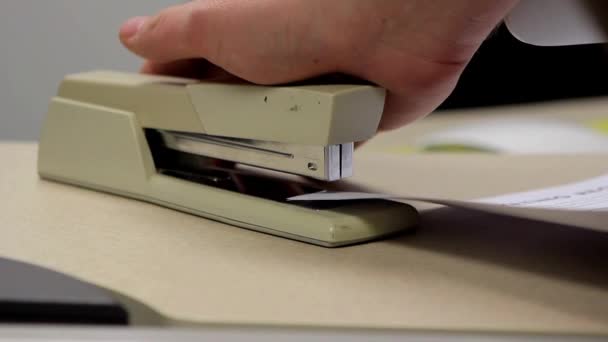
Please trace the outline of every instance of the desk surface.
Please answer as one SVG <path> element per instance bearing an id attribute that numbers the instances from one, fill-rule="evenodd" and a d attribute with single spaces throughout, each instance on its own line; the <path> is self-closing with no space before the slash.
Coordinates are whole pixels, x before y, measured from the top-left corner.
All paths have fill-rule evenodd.
<path id="1" fill-rule="evenodd" d="M 608 334 L 608 234 L 457 210 L 418 205 L 423 214 L 422 227 L 417 233 L 373 243 L 338 249 L 327 249 L 248 231 L 153 205 L 78 188 L 39 180 L 35 173 L 36 145 L 24 143 L 0 143 L 0 193 L 4 195 L 0 202 L 0 256 L 30 262 L 66 273 L 129 296 L 149 306 L 177 324 L 260 324 L 326 327 L 393 328 L 451 331 L 476 331 Z M 357 156 L 357 181 L 381 190 L 395 189 L 415 195 L 447 195 L 457 198 L 472 198 L 572 181 L 608 172 L 606 158 L 594 156 L 540 157 L 473 155 L 393 155 L 361 152 Z"/>

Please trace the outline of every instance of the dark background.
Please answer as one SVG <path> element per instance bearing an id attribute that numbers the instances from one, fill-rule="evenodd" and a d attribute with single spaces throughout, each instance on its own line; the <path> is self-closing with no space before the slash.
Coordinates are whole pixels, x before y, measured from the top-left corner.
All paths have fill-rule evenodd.
<path id="1" fill-rule="evenodd" d="M 455 90 L 440 108 L 445 109 L 533 102 L 606 95 L 608 94 L 608 46 L 600 44 L 557 47 L 540 47 L 524 44 L 511 35 L 503 24 L 489 37 L 478 51 L 463 74 Z"/>

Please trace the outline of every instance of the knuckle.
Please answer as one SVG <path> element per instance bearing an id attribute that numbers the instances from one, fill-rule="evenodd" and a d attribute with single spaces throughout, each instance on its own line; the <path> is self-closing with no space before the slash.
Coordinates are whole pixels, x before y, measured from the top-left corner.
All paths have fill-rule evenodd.
<path id="1" fill-rule="evenodd" d="M 156 36 L 158 33 L 163 31 L 167 22 L 169 14 L 167 11 L 162 11 L 153 17 L 147 24 L 146 30 L 148 34 Z"/>

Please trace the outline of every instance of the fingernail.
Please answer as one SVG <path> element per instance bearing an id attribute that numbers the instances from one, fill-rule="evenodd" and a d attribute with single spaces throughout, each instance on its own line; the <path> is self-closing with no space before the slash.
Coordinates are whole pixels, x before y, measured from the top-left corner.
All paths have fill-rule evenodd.
<path id="1" fill-rule="evenodd" d="M 120 33 L 124 40 L 125 39 L 130 39 L 136 35 L 140 30 L 143 25 L 147 19 L 147 17 L 141 16 L 139 17 L 135 17 L 130 19 L 125 23 L 123 24 L 121 28 Z"/>

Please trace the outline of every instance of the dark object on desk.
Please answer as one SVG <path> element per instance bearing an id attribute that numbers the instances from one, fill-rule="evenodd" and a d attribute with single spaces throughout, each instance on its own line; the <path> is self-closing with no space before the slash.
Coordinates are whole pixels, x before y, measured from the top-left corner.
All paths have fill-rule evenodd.
<path id="1" fill-rule="evenodd" d="M 128 325 L 128 315 L 126 310 L 103 290 L 97 287 L 53 271 L 28 264 L 0 258 L 0 323 L 15 323 L 76 324 L 117 325 Z"/>
<path id="2" fill-rule="evenodd" d="M 456 88 L 450 97 L 442 104 L 441 109 L 447 109 L 511 104 L 608 95 L 608 47 L 602 44 L 550 47 L 542 47 L 526 44 L 514 38 L 505 26 L 501 25 L 482 45 L 465 70 Z"/>

